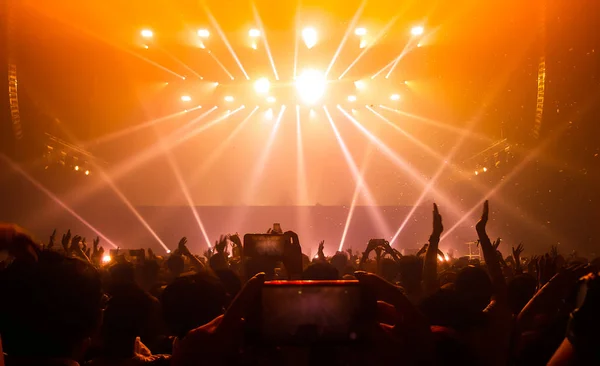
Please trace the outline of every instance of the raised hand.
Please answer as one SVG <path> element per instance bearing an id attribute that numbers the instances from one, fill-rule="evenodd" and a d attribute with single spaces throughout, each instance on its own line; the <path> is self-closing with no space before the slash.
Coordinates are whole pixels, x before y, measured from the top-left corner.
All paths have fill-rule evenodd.
<path id="1" fill-rule="evenodd" d="M 48 249 L 52 249 L 54 247 L 56 236 L 56 229 L 54 229 L 50 237 L 49 238 L 48 246 L 47 247 Z"/>
<path id="2" fill-rule="evenodd" d="M 94 240 L 93 238 L 93 250 L 96 251 L 98 250 L 98 246 L 100 242 L 100 239 L 98 235 Z"/>
<path id="3" fill-rule="evenodd" d="M 487 200 L 484 203 L 483 208 L 482 215 L 479 221 L 478 221 L 476 225 L 476 229 L 477 233 L 481 236 L 484 235 L 487 237 L 486 227 L 489 217 L 489 204 Z"/>
<path id="4" fill-rule="evenodd" d="M 232 245 L 234 245 L 240 248 L 242 247 L 242 242 L 240 237 L 238 233 L 236 233 L 232 235 L 231 234 L 229 238 L 232 243 Z"/>
<path id="5" fill-rule="evenodd" d="M 516 263 L 520 263 L 520 256 L 524 250 L 524 247 L 522 243 L 520 243 L 516 248 L 514 247 L 512 248 L 513 258 L 514 258 Z"/>
<path id="6" fill-rule="evenodd" d="M 220 236 L 219 240 L 215 242 L 215 248 L 216 252 L 221 253 L 225 253 L 227 245 L 228 240 L 228 236 L 224 235 L 220 235 Z"/>
<path id="7" fill-rule="evenodd" d="M 155 254 L 151 248 L 149 248 L 147 249 L 148 257 L 150 260 L 154 260 L 156 259 L 156 255 Z"/>
<path id="8" fill-rule="evenodd" d="M 324 248 L 324 242 L 326 241 L 322 240 L 319 244 L 318 249 L 319 252 L 323 252 Z"/>
<path id="9" fill-rule="evenodd" d="M 67 253 L 69 252 L 69 245 L 71 241 L 71 234 L 72 236 L 70 229 L 69 229 L 66 234 L 63 234 L 61 242 L 64 252 Z"/>
<path id="10" fill-rule="evenodd" d="M 439 237 L 443 231 L 442 217 L 439 213 L 438 209 L 437 204 L 433 203 L 433 230 L 432 235 L 436 237 Z"/>
<path id="11" fill-rule="evenodd" d="M 187 247 L 186 245 L 187 243 L 187 239 L 188 238 L 184 237 L 180 239 L 177 250 L 180 255 L 183 255 L 187 256 L 191 255 L 191 253 Z"/>
<path id="12" fill-rule="evenodd" d="M 492 243 L 492 245 L 494 249 L 494 250 L 498 251 L 498 248 L 501 243 L 501 241 L 502 241 L 500 237 L 498 237 L 496 241 Z"/>
<path id="13" fill-rule="evenodd" d="M 76 235 L 72 238 L 70 248 L 69 247 L 69 252 L 77 252 L 81 251 L 80 243 L 83 237 Z"/>

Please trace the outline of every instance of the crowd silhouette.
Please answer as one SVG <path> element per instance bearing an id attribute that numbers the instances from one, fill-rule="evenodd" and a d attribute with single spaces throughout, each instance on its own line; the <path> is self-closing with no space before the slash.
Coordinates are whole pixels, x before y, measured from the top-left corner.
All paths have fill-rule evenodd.
<path id="1" fill-rule="evenodd" d="M 59 239 L 55 230 L 47 242 L 39 243 L 17 225 L 0 225 L 0 287 L 0 333 L 4 364 L 9 365 L 360 365 L 544 365 L 600 364 L 600 339 L 597 333 L 599 293 L 598 259 L 579 258 L 576 254 L 562 255 L 555 246 L 546 253 L 528 253 L 525 244 L 514 245 L 510 254 L 498 251 L 500 240 L 491 241 L 486 229 L 490 209 L 486 201 L 475 230 L 484 260 L 444 255 L 438 247 L 444 229 L 441 215 L 434 203 L 432 230 L 427 243 L 416 255 L 404 256 L 383 239 L 371 239 L 362 253 L 350 250 L 327 257 L 324 253 L 325 242 L 320 243 L 314 259 L 303 254 L 299 236 L 292 231 L 267 233 L 282 247 L 250 247 L 250 238 L 236 234 L 223 236 L 201 256 L 189 251 L 186 238 L 182 238 L 176 250 L 166 256 L 158 256 L 150 249 L 106 251 L 97 237 L 89 246 L 85 239 L 68 231 Z M 302 323 L 304 306 L 310 307 L 325 322 L 338 316 L 357 325 L 346 339 L 327 340 L 317 335 L 292 343 L 276 337 L 266 341 L 264 324 L 282 325 L 276 316 Z M 300 296 L 303 290 L 313 293 L 305 304 L 283 294 L 275 311 L 260 311 L 267 300 L 266 289 L 293 288 Z M 342 297 L 350 291 L 361 291 L 360 304 L 349 304 L 359 297 Z M 331 313 L 337 306 L 348 318 Z"/>

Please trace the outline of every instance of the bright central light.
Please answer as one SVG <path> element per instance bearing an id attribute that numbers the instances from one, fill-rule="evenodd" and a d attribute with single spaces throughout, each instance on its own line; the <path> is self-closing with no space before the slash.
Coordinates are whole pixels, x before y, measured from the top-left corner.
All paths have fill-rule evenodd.
<path id="1" fill-rule="evenodd" d="M 254 28 L 249 30 L 249 36 L 253 38 L 260 37 L 260 30 Z"/>
<path id="2" fill-rule="evenodd" d="M 324 95 L 326 87 L 326 80 L 324 74 L 318 70 L 308 69 L 301 73 L 296 80 L 296 86 L 299 96 L 305 103 L 312 104 L 319 100 Z"/>
<path id="3" fill-rule="evenodd" d="M 224 100 L 227 102 L 233 102 L 234 100 L 233 96 L 225 96 Z"/>
<path id="4" fill-rule="evenodd" d="M 184 102 L 189 102 L 191 101 L 191 97 L 187 95 L 183 95 L 182 97 L 181 95 L 181 100 Z"/>
<path id="5" fill-rule="evenodd" d="M 153 36 L 153 31 L 148 29 L 145 29 L 140 32 L 141 36 L 145 38 L 152 38 Z"/>
<path id="6" fill-rule="evenodd" d="M 105 263 L 107 263 L 111 262 L 112 259 L 110 255 L 104 255 L 102 258 L 102 262 Z"/>
<path id="7" fill-rule="evenodd" d="M 357 100 L 356 96 L 352 95 L 348 96 L 347 100 L 350 102 L 355 102 Z"/>
<path id="8" fill-rule="evenodd" d="M 355 35 L 360 36 L 364 36 L 368 33 L 367 32 L 366 28 L 360 27 L 355 29 Z"/>
<path id="9" fill-rule="evenodd" d="M 203 38 L 208 38 L 210 36 L 210 32 L 206 29 L 199 29 L 197 32 L 198 37 Z"/>
<path id="10" fill-rule="evenodd" d="M 309 28 L 304 28 L 302 31 L 302 37 L 304 41 L 306 46 L 310 49 L 316 45 L 317 41 L 317 32 L 314 28 L 308 27 Z"/>
<path id="11" fill-rule="evenodd" d="M 363 89 L 365 86 L 365 82 L 361 80 L 358 80 L 354 82 L 356 88 L 359 89 Z"/>
<path id="12" fill-rule="evenodd" d="M 270 88 L 270 83 L 268 79 L 266 78 L 259 78 L 254 84 L 254 88 L 257 93 L 261 94 L 265 94 L 269 92 Z"/>
<path id="13" fill-rule="evenodd" d="M 400 95 L 396 94 L 392 94 L 390 97 L 390 99 L 394 101 L 398 101 L 400 99 Z"/>
<path id="14" fill-rule="evenodd" d="M 415 26 L 411 28 L 411 34 L 414 36 L 419 36 L 423 34 L 424 32 L 424 27 L 422 26 Z"/>

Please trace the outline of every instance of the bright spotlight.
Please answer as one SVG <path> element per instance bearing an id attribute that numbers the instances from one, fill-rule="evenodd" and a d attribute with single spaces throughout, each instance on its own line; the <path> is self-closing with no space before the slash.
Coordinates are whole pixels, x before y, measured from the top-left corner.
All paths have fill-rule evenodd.
<path id="1" fill-rule="evenodd" d="M 354 82 L 355 87 L 358 89 L 363 89 L 365 86 L 365 82 L 361 80 L 358 80 Z"/>
<path id="2" fill-rule="evenodd" d="M 363 49 L 367 47 L 368 43 L 366 39 L 362 39 L 360 42 L 359 47 L 361 49 Z"/>
<path id="3" fill-rule="evenodd" d="M 253 38 L 260 37 L 260 30 L 254 28 L 249 30 L 249 36 Z"/>
<path id="4" fill-rule="evenodd" d="M 422 26 L 415 26 L 411 28 L 411 34 L 414 36 L 419 36 L 423 34 L 424 32 L 424 27 Z"/>
<path id="5" fill-rule="evenodd" d="M 390 99 L 394 101 L 398 101 L 400 99 L 400 95 L 398 94 L 392 94 L 390 97 Z"/>
<path id="6" fill-rule="evenodd" d="M 143 46 L 144 49 L 149 49 L 149 46 L 145 44 Z"/>
<path id="7" fill-rule="evenodd" d="M 257 93 L 262 94 L 268 93 L 270 89 L 270 83 L 268 79 L 266 78 L 259 78 L 254 84 L 254 88 Z"/>
<path id="8" fill-rule="evenodd" d="M 199 29 L 197 32 L 198 37 L 207 39 L 210 35 L 210 32 L 206 29 Z"/>
<path id="9" fill-rule="evenodd" d="M 360 27 L 355 29 L 355 35 L 360 36 L 364 36 L 368 33 L 367 32 L 366 28 Z"/>
<path id="10" fill-rule="evenodd" d="M 233 102 L 234 100 L 233 96 L 225 96 L 224 100 L 227 102 Z"/>
<path id="11" fill-rule="evenodd" d="M 90 171 L 88 170 L 86 170 L 85 173 L 86 176 L 90 174 Z"/>
<path id="12" fill-rule="evenodd" d="M 166 251 L 168 255 L 169 254 L 171 253 L 171 250 L 168 250 Z"/>
<path id="13" fill-rule="evenodd" d="M 105 263 L 107 263 L 111 262 L 112 259 L 110 255 L 104 255 L 102 258 L 102 262 Z"/>
<path id="14" fill-rule="evenodd" d="M 302 100 L 306 103 L 310 104 L 314 103 L 324 95 L 326 86 L 326 81 L 325 77 L 323 73 L 317 70 L 311 69 L 305 71 L 299 75 L 296 81 L 296 87 L 299 95 Z"/>
<path id="15" fill-rule="evenodd" d="M 477 171 L 475 171 L 475 175 L 478 175 L 480 173 Z"/>
<path id="16" fill-rule="evenodd" d="M 306 46 L 310 49 L 316 45 L 317 41 L 317 32 L 314 28 L 308 27 L 310 28 L 304 28 L 302 31 L 302 37 L 304 41 Z"/>
<path id="17" fill-rule="evenodd" d="M 350 102 L 355 102 L 357 100 L 356 96 L 352 95 L 348 96 L 347 100 Z"/>
<path id="18" fill-rule="evenodd" d="M 483 169 L 484 172 L 487 172 L 488 169 L 485 167 Z"/>
<path id="19" fill-rule="evenodd" d="M 419 43 L 417 45 L 418 48 L 422 47 L 422 45 L 423 44 Z"/>
<path id="20" fill-rule="evenodd" d="M 79 166 L 75 166 L 74 169 L 75 171 L 79 171 L 80 167 L 79 169 Z"/>
<path id="21" fill-rule="evenodd" d="M 272 120 L 273 118 L 273 111 L 270 107 L 265 113 L 265 118 L 268 120 Z"/>
<path id="22" fill-rule="evenodd" d="M 143 38 L 152 38 L 153 36 L 153 31 L 148 29 L 145 29 L 140 32 L 142 33 L 140 33 Z"/>
<path id="23" fill-rule="evenodd" d="M 272 96 L 270 96 L 266 98 L 266 101 L 269 103 L 274 103 L 276 100 L 276 98 Z"/>
<path id="24" fill-rule="evenodd" d="M 190 96 L 188 95 L 185 95 L 181 96 L 181 101 L 186 102 L 190 102 L 192 100 Z"/>

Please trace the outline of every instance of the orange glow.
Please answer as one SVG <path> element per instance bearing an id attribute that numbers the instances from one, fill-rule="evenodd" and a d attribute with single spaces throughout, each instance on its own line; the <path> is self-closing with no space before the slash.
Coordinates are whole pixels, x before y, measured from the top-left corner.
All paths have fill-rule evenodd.
<path id="1" fill-rule="evenodd" d="M 210 32 L 206 29 L 199 29 L 197 32 L 198 37 L 206 39 L 207 38 L 209 38 L 210 34 Z"/>
<path id="2" fill-rule="evenodd" d="M 355 35 L 360 36 L 364 36 L 368 33 L 367 32 L 366 28 L 359 27 L 361 28 L 355 28 Z"/>
<path id="3" fill-rule="evenodd" d="M 152 38 L 153 36 L 153 31 L 148 29 L 145 29 L 140 32 L 140 33 L 143 38 Z"/>
<path id="4" fill-rule="evenodd" d="M 256 37 L 260 37 L 261 33 L 260 30 L 254 28 L 249 30 L 249 37 L 256 38 Z"/>
<path id="5" fill-rule="evenodd" d="M 424 32 L 424 27 L 422 26 L 415 26 L 411 28 L 411 34 L 414 36 L 419 36 L 423 34 Z"/>
<path id="6" fill-rule="evenodd" d="M 181 101 L 185 102 L 189 102 L 193 99 L 188 95 L 184 95 L 182 96 L 181 97 Z"/>

